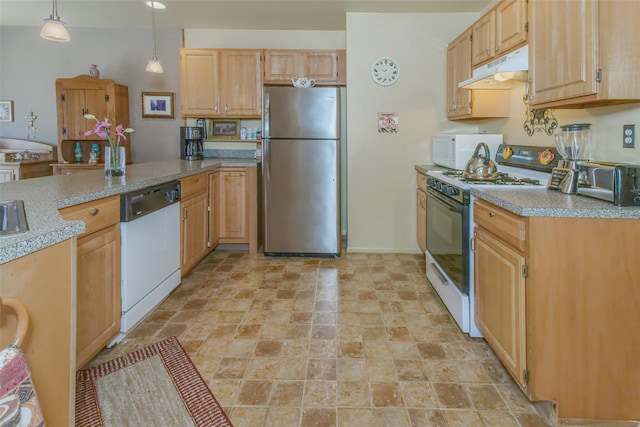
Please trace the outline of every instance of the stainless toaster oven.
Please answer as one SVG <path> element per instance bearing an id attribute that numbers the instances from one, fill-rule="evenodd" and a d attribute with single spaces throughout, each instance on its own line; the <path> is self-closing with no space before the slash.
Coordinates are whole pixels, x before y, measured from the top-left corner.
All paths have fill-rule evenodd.
<path id="1" fill-rule="evenodd" d="M 618 206 L 640 206 L 640 165 L 602 162 L 580 162 L 578 168 L 579 172 L 577 194 L 608 201 Z"/>

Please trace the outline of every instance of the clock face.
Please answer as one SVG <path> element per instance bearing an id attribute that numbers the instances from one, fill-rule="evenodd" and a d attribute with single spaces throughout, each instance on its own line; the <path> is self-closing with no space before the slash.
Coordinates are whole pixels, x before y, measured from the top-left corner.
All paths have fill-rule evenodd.
<path id="1" fill-rule="evenodd" d="M 376 83 L 383 86 L 387 86 L 396 82 L 399 76 L 399 67 L 397 63 L 394 59 L 387 57 L 382 57 L 373 62 L 371 69 L 371 76 Z"/>

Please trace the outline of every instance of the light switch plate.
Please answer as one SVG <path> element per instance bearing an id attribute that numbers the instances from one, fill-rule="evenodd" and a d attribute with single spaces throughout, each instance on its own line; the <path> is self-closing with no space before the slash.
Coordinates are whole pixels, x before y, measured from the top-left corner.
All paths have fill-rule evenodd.
<path id="1" fill-rule="evenodd" d="M 636 124 L 630 124 L 628 125 L 623 125 L 623 148 L 636 148 Z"/>

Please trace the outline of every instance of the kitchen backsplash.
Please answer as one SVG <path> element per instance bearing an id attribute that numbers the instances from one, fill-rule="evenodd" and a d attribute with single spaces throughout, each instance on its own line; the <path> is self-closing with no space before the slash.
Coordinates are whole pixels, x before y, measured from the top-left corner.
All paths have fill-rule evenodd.
<path id="1" fill-rule="evenodd" d="M 640 104 L 631 104 L 584 109 L 551 109 L 552 113 L 558 122 L 558 126 L 575 123 L 591 123 L 591 134 L 592 138 L 590 159 L 594 160 L 640 164 L 640 144 L 635 148 L 622 148 L 623 124 L 636 124 L 640 129 Z M 490 133 L 503 133 L 506 142 L 514 144 L 545 146 L 553 146 L 555 135 L 558 129 L 550 136 L 543 132 L 535 132 L 533 136 L 528 136 L 524 129 L 524 124 L 526 111 L 522 99 L 524 92 L 524 83 L 520 83 L 512 90 L 511 109 L 511 117 L 507 119 L 488 120 L 481 123 L 478 130 Z"/>

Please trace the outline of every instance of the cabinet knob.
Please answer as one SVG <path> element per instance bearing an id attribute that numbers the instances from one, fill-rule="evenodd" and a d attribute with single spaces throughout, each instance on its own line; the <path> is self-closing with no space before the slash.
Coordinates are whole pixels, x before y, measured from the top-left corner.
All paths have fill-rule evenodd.
<path id="1" fill-rule="evenodd" d="M 98 214 L 99 210 L 100 209 L 95 208 L 91 210 L 90 211 L 90 215 L 95 216 Z"/>
<path id="2" fill-rule="evenodd" d="M 491 211 L 490 210 L 489 215 L 490 217 L 494 217 L 496 214 L 495 212 Z"/>
<path id="3" fill-rule="evenodd" d="M 495 46 L 495 52 L 498 52 L 499 50 L 499 46 Z"/>
<path id="4" fill-rule="evenodd" d="M 489 56 L 491 55 L 491 50 L 489 49 L 488 48 L 486 52 L 488 57 Z"/>

